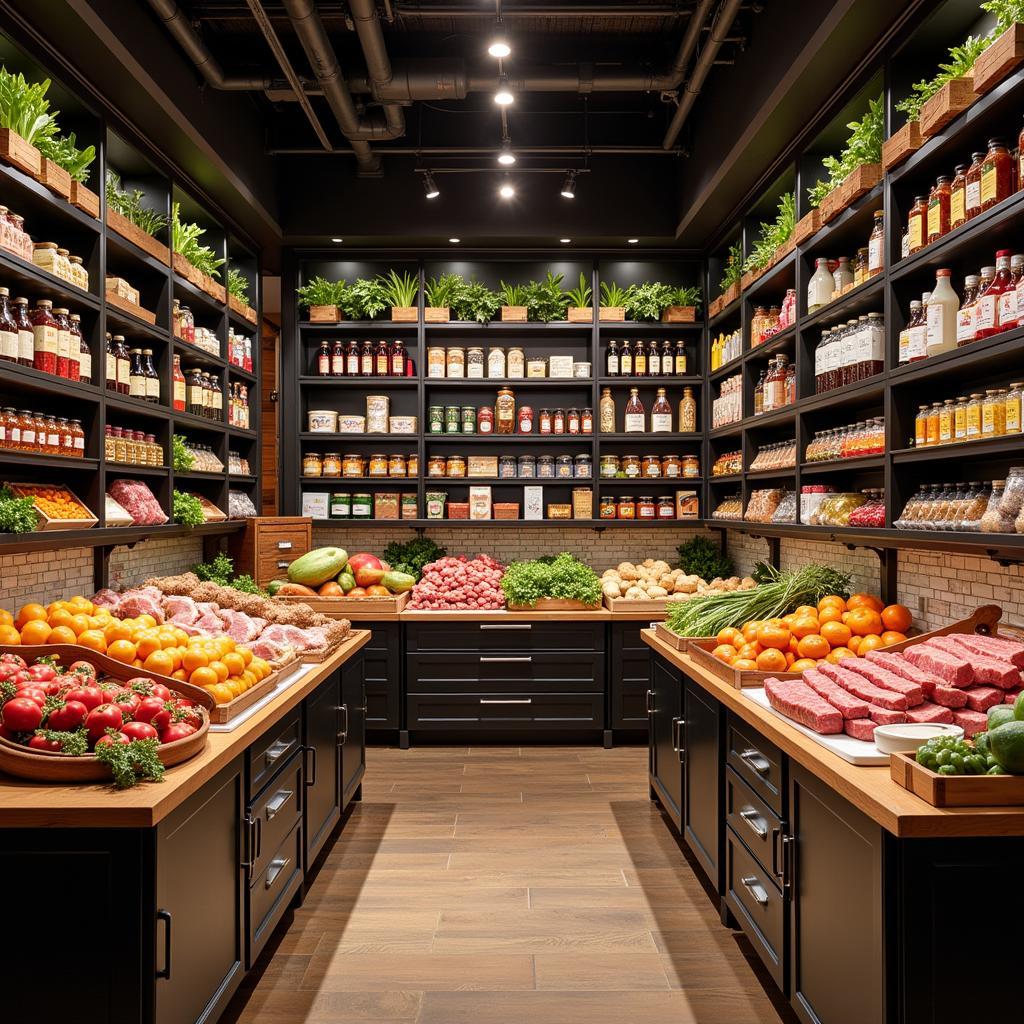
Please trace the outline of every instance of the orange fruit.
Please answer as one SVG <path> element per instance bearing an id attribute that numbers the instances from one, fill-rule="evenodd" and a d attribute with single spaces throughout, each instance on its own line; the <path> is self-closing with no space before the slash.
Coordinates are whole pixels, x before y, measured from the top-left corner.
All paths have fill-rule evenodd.
<path id="1" fill-rule="evenodd" d="M 29 645 L 35 645 L 48 643 L 53 630 L 44 619 L 28 619 L 21 629 L 21 643 Z"/>
<path id="2" fill-rule="evenodd" d="M 838 664 L 842 659 L 848 657 L 855 658 L 858 656 L 846 647 L 837 647 L 831 651 L 825 660 L 834 664 Z"/>
<path id="3" fill-rule="evenodd" d="M 793 614 L 799 617 L 805 616 L 816 617 L 818 610 L 815 606 L 807 605 L 802 605 L 795 609 Z"/>
<path id="4" fill-rule="evenodd" d="M 61 626 L 70 627 L 73 616 L 71 612 L 62 608 L 58 608 L 48 612 L 47 622 L 54 628 Z"/>
<path id="5" fill-rule="evenodd" d="M 238 697 L 244 690 L 244 686 L 241 680 L 237 677 L 228 677 L 224 685 L 228 687 L 232 694 L 232 697 Z"/>
<path id="6" fill-rule="evenodd" d="M 738 659 L 745 660 L 756 660 L 757 655 L 762 651 L 762 646 L 756 642 L 743 644 L 737 651 L 736 655 Z"/>
<path id="7" fill-rule="evenodd" d="M 103 630 L 104 637 L 108 645 L 118 641 L 126 641 L 130 640 L 133 634 L 132 627 L 123 621 L 115 620 L 108 625 Z"/>
<path id="8" fill-rule="evenodd" d="M 50 635 L 48 642 L 54 644 L 73 644 L 77 643 L 77 636 L 70 627 L 62 625 L 55 626 Z"/>
<path id="9" fill-rule="evenodd" d="M 166 676 L 172 675 L 174 668 L 173 660 L 168 652 L 162 650 L 158 650 L 149 654 L 144 660 L 143 666 L 146 670 Z"/>
<path id="10" fill-rule="evenodd" d="M 137 652 L 135 644 L 126 639 L 117 639 L 112 643 L 108 643 L 108 647 L 106 652 L 109 657 L 126 664 L 132 664 L 136 658 Z"/>
<path id="11" fill-rule="evenodd" d="M 778 625 L 769 622 L 759 628 L 756 635 L 758 643 L 763 647 L 784 650 L 788 647 L 791 635 L 789 630 L 784 625 Z"/>
<path id="12" fill-rule="evenodd" d="M 105 653 L 107 649 L 107 642 L 102 631 L 98 630 L 86 630 L 78 636 L 77 641 L 79 645 L 100 653 Z"/>
<path id="13" fill-rule="evenodd" d="M 880 635 L 883 630 L 882 619 L 877 611 L 864 607 L 860 607 L 850 612 L 849 618 L 846 623 L 853 634 L 864 636 L 871 634 Z"/>
<path id="14" fill-rule="evenodd" d="M 225 704 L 230 702 L 235 696 L 230 688 L 225 683 L 217 683 L 210 687 L 209 691 L 218 704 Z"/>
<path id="15" fill-rule="evenodd" d="M 854 634 L 847 643 L 847 647 L 856 654 L 861 655 L 862 653 L 860 649 L 861 643 L 865 638 Z"/>
<path id="16" fill-rule="evenodd" d="M 148 628 L 154 628 L 157 624 L 156 619 L 147 613 L 138 616 L 136 621 L 141 625 Z"/>
<path id="17" fill-rule="evenodd" d="M 795 654 L 798 650 L 799 638 L 791 634 L 789 642 L 786 648 L 786 652 L 791 652 Z"/>
<path id="18" fill-rule="evenodd" d="M 811 634 L 804 637 L 799 641 L 798 650 L 801 659 L 818 659 L 826 657 L 830 651 L 830 645 L 827 639 L 820 635 L 816 634 Z"/>
<path id="19" fill-rule="evenodd" d="M 250 665 L 253 659 L 253 654 L 250 648 L 246 647 L 238 647 L 237 651 L 243 659 L 246 666 Z M 741 637 L 743 636 L 737 631 L 735 632 Z"/>
<path id="20" fill-rule="evenodd" d="M 870 651 L 886 646 L 881 636 L 874 634 L 870 634 L 860 637 L 860 642 L 855 651 L 858 656 L 863 657 Z M 854 638 L 849 642 L 852 644 Z"/>
<path id="21" fill-rule="evenodd" d="M 83 613 L 76 613 L 71 617 L 70 626 L 78 637 L 92 627 L 91 618 Z"/>
<path id="22" fill-rule="evenodd" d="M 850 611 L 861 608 L 866 608 L 880 613 L 883 609 L 883 603 L 876 597 L 872 595 L 864 593 L 854 593 L 847 601 L 847 607 Z"/>
<path id="23" fill-rule="evenodd" d="M 94 614 L 94 606 L 90 601 L 81 595 L 75 595 L 66 602 L 76 613 Z"/>
<path id="24" fill-rule="evenodd" d="M 241 677 L 245 685 L 245 689 L 251 688 L 257 681 L 254 674 L 248 669 L 247 669 L 242 672 Z"/>
<path id="25" fill-rule="evenodd" d="M 819 600 L 817 607 L 819 614 L 825 607 L 835 607 L 841 612 L 847 610 L 846 602 L 840 597 L 836 595 L 828 595 Z"/>
<path id="26" fill-rule="evenodd" d="M 171 674 L 171 677 L 177 680 L 182 681 L 188 681 L 188 677 L 184 670 L 180 668 L 176 668 Z"/>
<path id="27" fill-rule="evenodd" d="M 712 650 L 712 656 L 728 663 L 737 656 L 737 648 L 730 644 L 719 644 Z"/>
<path id="28" fill-rule="evenodd" d="M 21 645 L 21 637 L 19 632 L 12 624 L 4 623 L 0 625 L 0 644 L 7 645 Z"/>
<path id="29" fill-rule="evenodd" d="M 211 661 L 209 666 L 217 675 L 220 682 L 224 682 L 230 674 L 227 667 L 220 659 Z"/>
<path id="30" fill-rule="evenodd" d="M 753 671 L 757 670 L 757 664 L 755 660 L 737 658 L 731 663 L 731 667 L 739 671 Z"/>
<path id="31" fill-rule="evenodd" d="M 785 656 L 782 651 L 775 648 L 767 648 L 760 653 L 757 657 L 756 662 L 758 670 L 768 672 L 783 672 L 787 670 L 788 666 Z"/>
<path id="32" fill-rule="evenodd" d="M 787 666 L 787 672 L 790 668 L 796 661 L 796 656 L 794 652 L 787 650 L 784 654 Z"/>
<path id="33" fill-rule="evenodd" d="M 819 614 L 818 621 L 820 626 L 827 622 L 841 622 L 844 614 L 837 606 L 831 605 L 826 605 Z"/>
<path id="34" fill-rule="evenodd" d="M 738 648 L 742 643 L 742 633 L 733 627 L 725 627 L 716 635 L 716 640 L 719 645 L 727 644 Z"/>
<path id="35" fill-rule="evenodd" d="M 218 675 L 213 669 L 206 666 L 202 666 L 194 669 L 189 676 L 189 682 L 197 686 L 208 687 L 217 685 L 220 681 Z"/>
<path id="36" fill-rule="evenodd" d="M 837 621 L 829 621 L 822 624 L 820 628 L 820 634 L 829 644 L 831 648 L 844 647 L 852 635 L 851 630 L 847 625 Z"/>
<path id="37" fill-rule="evenodd" d="M 14 618 L 11 612 L 5 609 L 0 609 L 0 625 L 13 625 L 14 621 Z"/>
<path id="38" fill-rule="evenodd" d="M 746 624 L 740 629 L 746 642 L 752 642 L 756 639 L 757 631 L 763 623 L 757 619 Z"/>
<path id="39" fill-rule="evenodd" d="M 817 634 L 819 627 L 819 623 L 816 612 L 813 616 L 806 614 L 796 616 L 794 621 L 790 629 L 792 634 L 798 639 L 802 638 L 809 635 Z"/>
<path id="40" fill-rule="evenodd" d="M 815 668 L 817 664 L 816 660 L 808 658 L 799 658 L 790 665 L 789 671 L 794 672 L 803 672 L 809 669 Z"/>
<path id="41" fill-rule="evenodd" d="M 897 631 L 905 634 L 912 624 L 912 615 L 908 608 L 899 604 L 893 604 L 882 609 L 880 615 L 886 630 Z"/>
<path id="42" fill-rule="evenodd" d="M 883 646 L 887 646 L 903 642 L 908 639 L 905 633 L 892 630 L 887 630 L 881 634 L 881 638 Z"/>
<path id="43" fill-rule="evenodd" d="M 21 630 L 29 621 L 41 621 L 45 623 L 47 619 L 47 613 L 45 608 L 41 605 L 37 603 L 28 603 L 21 608 L 15 621 L 15 625 Z"/>
<path id="44" fill-rule="evenodd" d="M 182 657 L 182 666 L 189 674 L 199 668 L 206 667 L 209 663 L 209 659 L 206 654 L 193 648 L 186 650 Z"/>
<path id="45" fill-rule="evenodd" d="M 782 622 L 787 628 L 792 629 L 792 624 L 796 621 L 797 617 L 795 614 L 791 613 L 782 617 Z"/>
<path id="46" fill-rule="evenodd" d="M 245 668 L 245 664 L 240 654 L 236 652 L 229 652 L 223 656 L 222 661 L 227 667 L 231 676 L 240 676 Z"/>
<path id="47" fill-rule="evenodd" d="M 151 654 L 162 649 L 162 647 L 159 637 L 151 633 L 145 633 L 139 636 L 137 643 L 137 656 L 141 658 L 145 661 Z"/>

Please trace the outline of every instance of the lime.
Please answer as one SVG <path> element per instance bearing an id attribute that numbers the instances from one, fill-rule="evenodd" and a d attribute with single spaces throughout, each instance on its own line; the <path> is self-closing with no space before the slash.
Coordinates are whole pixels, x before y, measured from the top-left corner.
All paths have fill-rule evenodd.
<path id="1" fill-rule="evenodd" d="M 1017 720 L 1024 720 L 1024 690 L 1017 697 L 1013 706 L 1014 716 Z"/>
<path id="2" fill-rule="evenodd" d="M 988 709 L 987 718 L 987 726 L 989 730 L 994 729 L 1001 725 L 1015 720 L 1016 716 L 1016 712 L 1013 706 L 1002 704 Z"/>
<path id="3" fill-rule="evenodd" d="M 1024 721 L 1011 721 L 989 731 L 989 748 L 1000 766 L 1006 771 L 1012 774 L 1024 774 Z"/>

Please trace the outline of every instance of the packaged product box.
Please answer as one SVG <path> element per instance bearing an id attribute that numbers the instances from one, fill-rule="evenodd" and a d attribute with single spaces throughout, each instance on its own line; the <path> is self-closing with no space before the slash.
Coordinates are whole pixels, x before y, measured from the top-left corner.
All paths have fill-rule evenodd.
<path id="1" fill-rule="evenodd" d="M 676 519 L 690 519 L 697 518 L 699 513 L 699 504 L 697 492 L 692 490 L 678 490 L 675 495 L 676 513 Z"/>
<path id="2" fill-rule="evenodd" d="M 325 492 L 303 492 L 302 497 L 301 515 L 305 517 L 320 518 L 325 519 L 329 518 L 329 495 Z"/>
<path id="3" fill-rule="evenodd" d="M 589 488 L 573 488 L 572 493 L 572 500 L 573 518 L 579 520 L 588 520 L 593 518 L 593 491 Z"/>
<path id="4" fill-rule="evenodd" d="M 447 500 L 447 492 L 442 491 L 440 492 L 426 492 L 425 496 L 426 508 L 426 518 L 441 520 L 445 518 L 445 508 Z"/>
<path id="5" fill-rule="evenodd" d="M 400 496 L 398 492 L 379 492 L 374 495 L 374 518 L 380 520 L 397 520 L 399 516 Z"/>
<path id="6" fill-rule="evenodd" d="M 469 519 L 474 520 L 490 520 L 492 511 L 491 507 L 492 503 L 491 486 L 476 485 L 469 488 Z"/>
<path id="7" fill-rule="evenodd" d="M 415 434 L 417 431 L 417 416 L 413 415 L 396 415 L 388 417 L 389 432 L 392 434 Z"/>
<path id="8" fill-rule="evenodd" d="M 498 476 L 498 456 L 468 456 L 467 463 L 467 477 L 475 477 L 494 478 Z"/>
<path id="9" fill-rule="evenodd" d="M 544 379 L 547 375 L 547 360 L 543 358 L 532 358 L 527 361 L 527 371 L 526 375 L 528 379 Z"/>
<path id="10" fill-rule="evenodd" d="M 548 361 L 550 378 L 572 378 L 574 371 L 573 367 L 574 363 L 572 356 L 552 355 Z"/>
<path id="11" fill-rule="evenodd" d="M 134 288 L 128 281 L 122 278 L 114 276 L 107 276 L 106 281 L 106 291 L 111 292 L 135 305 L 140 305 L 140 294 L 138 289 Z"/>
<path id="12" fill-rule="evenodd" d="M 569 503 L 549 503 L 547 507 L 547 518 L 554 520 L 568 520 L 572 518 L 573 506 Z"/>
<path id="13" fill-rule="evenodd" d="M 401 496 L 401 518 L 404 520 L 408 519 L 413 520 L 418 518 L 418 501 L 416 492 L 404 492 Z"/>
<path id="14" fill-rule="evenodd" d="M 523 518 L 527 520 L 540 520 L 544 518 L 543 494 L 544 488 L 541 486 L 524 486 L 524 513 Z"/>

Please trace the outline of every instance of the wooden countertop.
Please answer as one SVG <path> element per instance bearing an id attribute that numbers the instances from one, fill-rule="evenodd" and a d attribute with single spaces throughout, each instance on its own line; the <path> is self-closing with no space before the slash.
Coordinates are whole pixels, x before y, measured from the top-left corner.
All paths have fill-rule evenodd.
<path id="1" fill-rule="evenodd" d="M 978 837 L 985 836 L 1024 836 L 1024 806 L 936 808 L 893 782 L 888 767 L 864 767 L 851 764 L 791 726 L 783 719 L 745 697 L 736 689 L 694 662 L 685 654 L 669 646 L 651 630 L 643 630 L 643 639 L 655 652 L 676 666 L 738 716 L 757 728 L 759 732 L 892 834 L 902 838 Z"/>
<path id="2" fill-rule="evenodd" d="M 72 785 L 41 783 L 0 775 L 0 827 L 153 827 L 230 762 L 261 734 L 295 706 L 369 641 L 370 631 L 355 630 L 336 652 L 231 732 L 208 734 L 208 742 L 202 753 L 180 765 L 167 769 L 162 783 L 143 782 L 128 790 L 117 790 L 109 785 L 94 784 Z"/>
<path id="3" fill-rule="evenodd" d="M 353 622 L 443 622 L 457 621 L 472 622 L 520 622 L 552 620 L 557 621 L 589 621 L 614 622 L 635 621 L 650 622 L 664 620 L 665 612 L 634 611 L 614 613 L 603 607 L 595 611 L 547 611 L 513 612 L 504 609 L 494 610 L 435 611 L 423 610 L 407 610 L 395 613 L 353 612 L 337 613 L 337 617 L 344 617 Z"/>

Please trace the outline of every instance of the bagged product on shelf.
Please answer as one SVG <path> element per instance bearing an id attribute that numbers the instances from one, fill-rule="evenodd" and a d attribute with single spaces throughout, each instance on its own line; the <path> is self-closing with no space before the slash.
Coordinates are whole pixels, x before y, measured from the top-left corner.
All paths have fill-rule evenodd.
<path id="1" fill-rule="evenodd" d="M 764 523 L 769 523 L 782 500 L 786 497 L 787 493 L 783 488 L 766 488 L 752 491 L 743 517 L 745 521 Z"/>
<path id="2" fill-rule="evenodd" d="M 135 525 L 156 526 L 168 523 L 168 517 L 151 491 L 143 481 L 131 479 L 119 479 L 112 482 L 107 493 L 130 514 Z"/>
<path id="3" fill-rule="evenodd" d="M 785 495 L 776 508 L 771 518 L 771 523 L 794 523 L 796 520 L 797 506 L 797 497 L 795 492 L 789 491 Z"/>
<path id="4" fill-rule="evenodd" d="M 258 514 L 252 501 L 246 493 L 240 491 L 233 490 L 229 491 L 228 514 L 230 518 L 247 518 L 254 517 Z"/>
<path id="5" fill-rule="evenodd" d="M 980 531 L 984 533 L 1010 533 L 1015 532 L 1015 522 L 1013 517 L 1004 515 L 1001 508 L 1004 498 L 1006 486 L 1006 481 L 996 479 L 992 484 L 992 492 L 986 509 L 980 520 Z"/>
<path id="6" fill-rule="evenodd" d="M 1005 519 L 1015 519 L 1024 507 L 1024 467 L 1010 467 L 999 510 L 1000 516 Z"/>
<path id="7" fill-rule="evenodd" d="M 867 503 L 868 499 L 865 493 L 844 492 L 827 496 L 818 508 L 811 518 L 811 525 L 842 527 L 849 525 L 849 516 L 852 511 Z"/>
<path id="8" fill-rule="evenodd" d="M 112 497 L 108 493 L 105 496 L 105 526 L 110 527 L 133 525 L 133 516 Z"/>
<path id="9" fill-rule="evenodd" d="M 192 496 L 197 499 L 202 507 L 204 518 L 206 522 L 221 522 L 227 520 L 227 514 L 222 511 L 217 506 L 202 495 L 195 492 L 191 492 Z"/>

